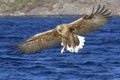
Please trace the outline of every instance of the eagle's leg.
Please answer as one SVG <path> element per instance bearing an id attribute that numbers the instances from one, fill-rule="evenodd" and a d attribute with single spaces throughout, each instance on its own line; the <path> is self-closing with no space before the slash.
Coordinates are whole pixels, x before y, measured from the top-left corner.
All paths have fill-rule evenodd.
<path id="1" fill-rule="evenodd" d="M 62 38 L 62 43 L 60 44 L 64 47 L 61 49 L 61 54 L 63 54 L 65 50 L 65 49 L 67 46 L 67 40 L 64 38 Z"/>
<path id="2" fill-rule="evenodd" d="M 63 46 L 63 48 L 61 50 L 61 54 L 63 54 L 66 47 L 67 46 Z"/>

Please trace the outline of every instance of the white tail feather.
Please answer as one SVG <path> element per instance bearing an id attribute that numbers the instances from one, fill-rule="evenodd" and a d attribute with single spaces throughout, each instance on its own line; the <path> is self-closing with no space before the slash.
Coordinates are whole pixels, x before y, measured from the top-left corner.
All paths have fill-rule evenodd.
<path id="1" fill-rule="evenodd" d="M 69 47 L 67 44 L 67 49 L 68 51 L 77 53 L 79 50 L 83 48 L 85 40 L 85 37 L 79 36 L 77 34 L 77 38 L 78 38 L 80 43 L 79 44 L 79 45 L 74 48 L 73 47 Z"/>
<path id="2" fill-rule="evenodd" d="M 70 52 L 75 52 L 75 51 L 73 47 L 69 47 L 67 44 L 67 50 Z"/>

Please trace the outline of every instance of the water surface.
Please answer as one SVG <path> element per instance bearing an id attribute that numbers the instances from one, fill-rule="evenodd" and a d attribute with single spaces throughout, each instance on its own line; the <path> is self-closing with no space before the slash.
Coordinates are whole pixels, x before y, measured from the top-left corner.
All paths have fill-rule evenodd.
<path id="1" fill-rule="evenodd" d="M 86 39 L 85 45 L 83 49 L 79 51 L 80 52 L 76 54 L 70 53 L 67 50 L 64 55 L 60 55 L 60 49 L 62 48 L 60 45 L 50 48 L 31 54 L 18 54 L 14 52 L 16 51 L 10 48 L 13 46 L 21 42 L 38 33 L 51 29 L 55 28 L 56 25 L 63 23 L 68 23 L 73 21 L 77 19 L 78 18 L 0 18 L 0 80 L 120 80 L 120 18 L 110 18 L 110 22 L 106 25 L 98 30 L 87 35 L 85 35 Z"/>

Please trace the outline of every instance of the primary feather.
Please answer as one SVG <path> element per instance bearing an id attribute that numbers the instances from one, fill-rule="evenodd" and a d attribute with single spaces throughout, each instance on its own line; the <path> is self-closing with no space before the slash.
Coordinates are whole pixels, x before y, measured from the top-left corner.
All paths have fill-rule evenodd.
<path id="1" fill-rule="evenodd" d="M 104 6 L 101 8 L 100 4 L 95 12 L 93 7 L 93 9 L 91 14 L 89 15 L 87 15 L 69 24 L 71 29 L 72 29 L 75 34 L 84 35 L 89 33 L 99 28 L 107 23 L 108 21 L 107 17 L 110 17 L 108 16 L 112 13 L 107 11 L 109 10 L 104 8 L 106 7 Z"/>

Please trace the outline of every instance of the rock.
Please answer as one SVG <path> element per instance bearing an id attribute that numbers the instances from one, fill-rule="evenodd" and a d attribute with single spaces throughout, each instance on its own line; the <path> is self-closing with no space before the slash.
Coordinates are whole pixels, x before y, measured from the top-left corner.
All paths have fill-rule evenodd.
<path id="1" fill-rule="evenodd" d="M 20 0 L 4 0 L 0 1 L 1 4 L 2 2 L 2 5 L 0 7 L 0 13 L 5 15 L 6 14 L 12 14 L 12 16 L 20 16 L 22 15 L 20 14 L 25 15 L 32 16 L 30 15 L 44 16 L 49 16 L 56 15 L 54 16 L 65 15 L 82 15 L 89 14 L 91 11 L 93 6 L 97 7 L 98 5 L 99 4 L 104 5 L 109 8 L 110 11 L 112 11 L 112 16 L 120 16 L 120 7 L 119 9 L 120 0 L 31 0 L 31 3 L 30 0 L 25 0 L 25 2 L 21 2 Z"/>

